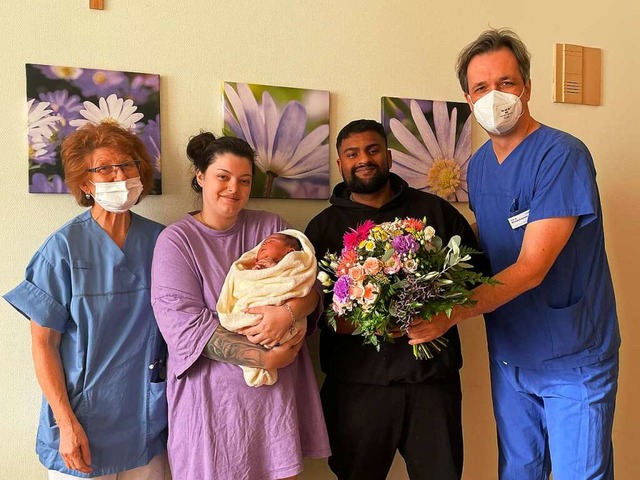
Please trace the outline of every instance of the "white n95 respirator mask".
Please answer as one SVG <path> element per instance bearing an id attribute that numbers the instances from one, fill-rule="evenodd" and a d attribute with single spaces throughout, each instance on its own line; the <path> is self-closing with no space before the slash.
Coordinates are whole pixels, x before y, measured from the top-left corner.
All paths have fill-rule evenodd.
<path id="1" fill-rule="evenodd" d="M 478 122 L 487 132 L 499 135 L 506 133 L 513 128 L 522 114 L 522 108 L 521 98 L 524 93 L 525 88 L 519 96 L 509 93 L 493 90 L 477 100 L 473 106 L 473 112 L 475 117 Z"/>

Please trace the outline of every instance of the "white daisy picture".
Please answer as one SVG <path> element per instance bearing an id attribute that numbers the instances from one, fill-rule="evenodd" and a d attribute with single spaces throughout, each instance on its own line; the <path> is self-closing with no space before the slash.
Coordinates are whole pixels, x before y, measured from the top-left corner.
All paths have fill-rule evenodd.
<path id="1" fill-rule="evenodd" d="M 382 97 L 382 122 L 385 128 L 393 161 L 392 171 L 404 179 L 414 188 L 435 194 L 453 202 L 468 202 L 467 170 L 472 151 L 471 138 L 471 110 L 465 102 L 452 102 L 433 100 L 423 100 L 389 97 Z"/>

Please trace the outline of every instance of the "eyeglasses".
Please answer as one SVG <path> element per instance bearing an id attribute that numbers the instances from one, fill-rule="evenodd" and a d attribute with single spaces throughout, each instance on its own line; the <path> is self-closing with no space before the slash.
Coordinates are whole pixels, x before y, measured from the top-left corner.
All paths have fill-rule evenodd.
<path id="1" fill-rule="evenodd" d="M 100 175 L 105 177 L 117 174 L 118 167 L 124 174 L 128 176 L 131 174 L 139 172 L 140 164 L 140 160 L 133 160 L 118 164 L 106 165 L 85 169 L 86 172 L 96 173 Z"/>

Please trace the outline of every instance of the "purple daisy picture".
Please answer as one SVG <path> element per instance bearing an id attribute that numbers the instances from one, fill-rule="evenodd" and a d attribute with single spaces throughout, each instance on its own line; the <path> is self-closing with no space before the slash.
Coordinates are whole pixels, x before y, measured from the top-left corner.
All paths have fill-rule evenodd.
<path id="1" fill-rule="evenodd" d="M 329 91 L 225 82 L 223 87 L 224 129 L 225 134 L 241 138 L 248 142 L 256 152 L 256 170 L 253 180 L 251 196 L 265 198 L 324 199 L 329 197 Z"/>
<path id="2" fill-rule="evenodd" d="M 60 156 L 60 145 L 68 134 L 87 123 L 114 123 L 137 134 L 142 140 L 154 163 L 154 184 L 150 194 L 161 194 L 160 108 L 159 87 L 159 75 L 151 74 L 60 66 L 26 64 L 28 130 L 29 193 L 67 193 Z"/>

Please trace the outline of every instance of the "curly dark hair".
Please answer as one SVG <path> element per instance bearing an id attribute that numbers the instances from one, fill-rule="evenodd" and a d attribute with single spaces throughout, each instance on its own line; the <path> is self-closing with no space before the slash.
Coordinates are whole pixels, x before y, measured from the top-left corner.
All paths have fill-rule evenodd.
<path id="1" fill-rule="evenodd" d="M 251 146 L 244 140 L 236 137 L 224 136 L 216 138 L 214 134 L 210 132 L 202 131 L 190 139 L 186 151 L 195 171 L 191 182 L 191 186 L 194 191 L 198 193 L 202 193 L 202 187 L 198 184 L 196 174 L 199 172 L 204 173 L 220 154 L 231 153 L 235 155 L 246 159 L 250 162 L 252 170 L 252 174 L 255 173 L 255 153 Z"/>

